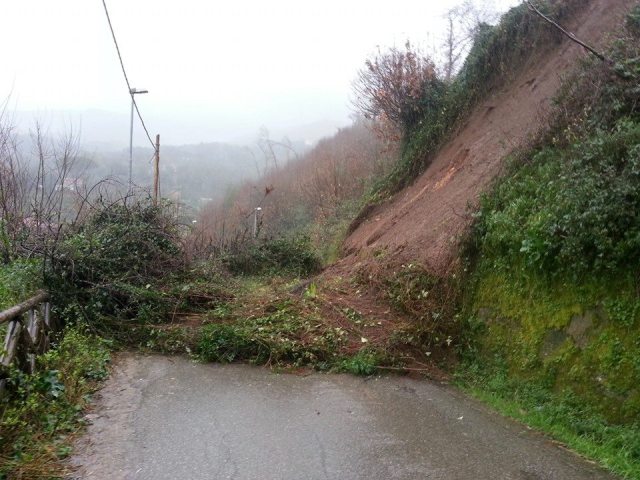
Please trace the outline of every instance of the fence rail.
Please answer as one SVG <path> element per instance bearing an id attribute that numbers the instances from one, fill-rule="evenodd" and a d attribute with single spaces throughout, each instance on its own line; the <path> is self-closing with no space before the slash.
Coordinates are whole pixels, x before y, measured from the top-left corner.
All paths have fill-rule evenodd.
<path id="1" fill-rule="evenodd" d="M 6 386 L 7 371 L 10 365 L 15 362 L 18 367 L 29 373 L 34 373 L 36 356 L 47 351 L 50 343 L 50 337 L 53 327 L 50 311 L 49 294 L 41 290 L 33 297 L 0 313 L 0 325 L 7 324 L 7 330 L 3 348 L 0 352 L 0 395 Z"/>

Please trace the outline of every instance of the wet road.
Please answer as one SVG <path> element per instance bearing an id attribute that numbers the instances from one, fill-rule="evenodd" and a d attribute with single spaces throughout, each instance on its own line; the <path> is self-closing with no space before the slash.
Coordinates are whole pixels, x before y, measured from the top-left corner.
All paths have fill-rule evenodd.
<path id="1" fill-rule="evenodd" d="M 526 428 L 491 413 L 484 407 L 454 389 L 429 382 L 396 377 L 363 379 L 344 375 L 310 375 L 306 377 L 272 373 L 264 369 L 238 365 L 226 366 L 197 364 L 182 358 L 126 356 L 119 359 L 115 372 L 101 393 L 87 433 L 80 441 L 72 463 L 79 468 L 74 478 L 99 479 L 189 480 L 228 479 L 243 480 L 470 479 L 609 479 L 613 478 Z"/>

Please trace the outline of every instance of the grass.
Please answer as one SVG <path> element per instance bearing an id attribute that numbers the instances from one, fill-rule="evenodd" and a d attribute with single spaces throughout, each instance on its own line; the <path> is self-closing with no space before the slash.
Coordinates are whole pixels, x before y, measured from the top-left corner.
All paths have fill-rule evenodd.
<path id="1" fill-rule="evenodd" d="M 468 370 L 459 377 L 459 385 L 468 393 L 489 405 L 502 414 L 543 432 L 560 441 L 572 450 L 588 459 L 596 460 L 602 466 L 626 478 L 635 480 L 640 479 L 640 424 L 618 425 L 611 425 L 597 413 L 584 407 L 579 400 L 570 394 L 560 395 L 551 394 L 548 390 L 529 384 L 508 379 L 506 375 L 500 373 L 486 376 L 474 371 Z"/>
<path id="2" fill-rule="evenodd" d="M 66 472 L 61 460 L 70 455 L 73 436 L 82 428 L 82 415 L 90 400 L 91 394 L 108 373 L 109 349 L 104 341 L 77 328 L 68 328 L 50 351 L 37 358 L 37 373 L 29 375 L 12 368 L 10 372 L 7 393 L 0 401 L 0 479 L 39 478 L 53 479 L 62 478 Z"/>
<path id="3" fill-rule="evenodd" d="M 41 286 L 42 279 L 40 262 L 32 260 L 22 260 L 13 262 L 7 265 L 0 264 L 0 311 L 10 307 L 27 299 L 35 293 Z"/>

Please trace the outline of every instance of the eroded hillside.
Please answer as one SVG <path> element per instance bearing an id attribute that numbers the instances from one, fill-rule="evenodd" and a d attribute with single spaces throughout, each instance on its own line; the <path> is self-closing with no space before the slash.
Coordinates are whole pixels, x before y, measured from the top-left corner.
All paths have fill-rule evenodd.
<path id="1" fill-rule="evenodd" d="M 505 86 L 493 92 L 479 104 L 451 140 L 440 150 L 424 173 L 410 186 L 371 210 L 366 217 L 347 238 L 344 245 L 346 257 L 333 268 L 342 272 L 371 258 L 383 255 L 395 264 L 414 262 L 422 265 L 429 271 L 436 274 L 445 274 L 457 257 L 459 240 L 473 219 L 471 215 L 480 195 L 500 172 L 504 158 L 514 151 L 526 145 L 536 133 L 547 127 L 553 98 L 560 87 L 562 79 L 587 52 L 581 47 L 565 38 L 560 44 L 546 46 L 530 58 L 520 72 Z M 635 2 L 631 0 L 594 0 L 581 7 L 568 26 L 578 37 L 591 44 L 600 47 L 606 44 L 609 33 L 615 30 Z"/>

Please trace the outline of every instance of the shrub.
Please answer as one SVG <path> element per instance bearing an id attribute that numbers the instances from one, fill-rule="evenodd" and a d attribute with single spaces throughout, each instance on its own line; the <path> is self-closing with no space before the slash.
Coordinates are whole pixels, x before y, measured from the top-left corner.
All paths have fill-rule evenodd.
<path id="1" fill-rule="evenodd" d="M 365 349 L 361 350 L 355 355 L 342 361 L 339 367 L 343 371 L 354 375 L 367 376 L 373 375 L 377 373 L 381 360 L 380 356 L 377 352 Z"/>
<path id="2" fill-rule="evenodd" d="M 504 265 L 522 264 L 531 269 L 551 273 L 563 272 L 574 276 L 594 272 L 614 272 L 632 267 L 640 261 L 640 219 L 637 214 L 640 210 L 640 123 L 622 119 L 612 132 L 600 131 L 564 149 L 543 149 L 535 155 L 531 164 L 525 166 L 499 184 L 493 195 L 484 198 L 479 218 L 479 233 L 483 251 L 494 258 L 501 258 Z"/>
<path id="3" fill-rule="evenodd" d="M 417 51 L 407 41 L 404 51 L 394 47 L 385 52 L 379 52 L 372 58 L 365 61 L 365 67 L 359 73 L 354 85 L 354 90 L 356 95 L 355 106 L 366 118 L 389 122 L 402 132 L 407 133 L 422 119 L 432 111 L 440 108 L 437 99 L 445 88 L 444 82 L 438 78 L 436 67 L 434 61 Z"/>
<path id="4" fill-rule="evenodd" d="M 509 174 L 497 182 L 493 192 L 483 198 L 477 224 L 478 241 L 485 256 L 492 259 L 494 266 L 555 275 L 560 274 L 574 278 L 598 273 L 611 275 L 631 269 L 640 259 L 640 94 L 637 81 L 640 76 L 640 43 L 626 26 L 612 42 L 606 56 L 614 61 L 614 66 L 594 59 L 587 61 L 564 83 L 556 100 L 556 111 L 551 130 L 529 152 L 521 152 L 515 159 Z"/>
<path id="5" fill-rule="evenodd" d="M 321 263 L 308 237 L 304 236 L 286 237 L 253 243 L 245 246 L 243 250 L 228 254 L 223 258 L 223 262 L 232 273 L 246 275 L 276 274 L 281 273 L 299 276 L 306 276 L 318 272 L 321 267 Z"/>
<path id="6" fill-rule="evenodd" d="M 18 260 L 6 265 L 0 265 L 0 311 L 10 307 L 27 299 L 41 286 L 42 280 L 42 270 L 41 265 L 38 261 L 30 260 Z"/>
<path id="7" fill-rule="evenodd" d="M 237 360 L 250 359 L 257 362 L 260 359 L 268 358 L 268 348 L 259 342 L 252 338 L 250 332 L 237 325 L 213 324 L 203 327 L 196 351 L 200 358 L 206 361 L 212 362 L 229 363 Z"/>
<path id="8" fill-rule="evenodd" d="M 62 317 L 71 320 L 81 320 L 102 331 L 113 330 L 114 323 L 130 320 L 144 322 L 160 320 L 167 310 L 169 298 L 166 291 L 170 286 L 168 278 L 184 273 L 186 266 L 179 241 L 178 230 L 172 219 L 160 208 L 143 202 L 130 205 L 119 203 L 101 207 L 75 232 L 65 239 L 53 261 L 47 281 Z"/>

